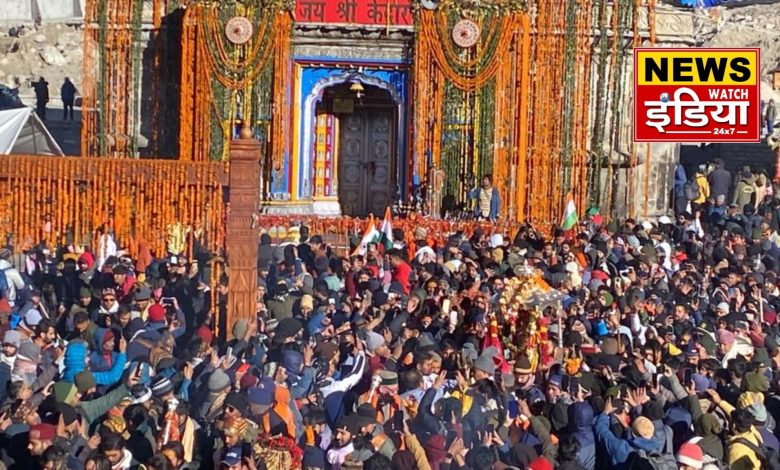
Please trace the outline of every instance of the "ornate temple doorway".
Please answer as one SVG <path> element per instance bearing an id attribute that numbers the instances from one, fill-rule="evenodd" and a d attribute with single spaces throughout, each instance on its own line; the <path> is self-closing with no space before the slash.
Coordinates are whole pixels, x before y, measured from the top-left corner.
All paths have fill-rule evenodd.
<path id="1" fill-rule="evenodd" d="M 397 191 L 396 170 L 397 154 L 397 107 L 388 91 L 374 86 L 347 82 L 326 89 L 321 103 L 322 111 L 335 116 L 338 123 L 336 152 L 337 156 L 337 193 L 342 214 L 347 216 L 364 217 L 370 214 L 381 217 L 386 207 L 393 204 Z"/>

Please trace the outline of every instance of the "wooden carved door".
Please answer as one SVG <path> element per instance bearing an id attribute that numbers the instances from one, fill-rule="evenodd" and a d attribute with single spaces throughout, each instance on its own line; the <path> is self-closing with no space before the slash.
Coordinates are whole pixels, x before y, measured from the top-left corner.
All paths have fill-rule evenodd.
<path id="1" fill-rule="evenodd" d="M 339 156 L 340 175 L 339 192 L 342 214 L 349 216 L 364 217 L 370 213 L 381 218 L 387 206 L 392 204 L 393 199 L 395 131 L 392 108 L 363 108 L 342 117 Z"/>

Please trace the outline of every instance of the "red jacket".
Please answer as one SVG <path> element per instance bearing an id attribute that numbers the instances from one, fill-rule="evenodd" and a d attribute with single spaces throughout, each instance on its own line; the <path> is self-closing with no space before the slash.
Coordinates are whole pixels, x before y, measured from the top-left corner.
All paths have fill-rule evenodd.
<path id="1" fill-rule="evenodd" d="M 403 262 L 393 268 L 392 269 L 392 281 L 397 281 L 402 285 L 405 295 L 409 295 L 411 287 L 410 284 L 410 276 L 412 269 L 409 264 Z"/>

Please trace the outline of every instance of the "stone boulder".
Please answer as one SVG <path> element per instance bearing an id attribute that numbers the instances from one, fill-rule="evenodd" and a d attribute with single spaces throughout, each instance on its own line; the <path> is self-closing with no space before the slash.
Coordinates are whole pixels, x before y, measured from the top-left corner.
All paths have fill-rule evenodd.
<path id="1" fill-rule="evenodd" d="M 45 45 L 42 49 L 39 54 L 44 63 L 48 65 L 55 66 L 61 66 L 66 65 L 67 61 L 60 51 L 55 46 L 49 45 Z"/>

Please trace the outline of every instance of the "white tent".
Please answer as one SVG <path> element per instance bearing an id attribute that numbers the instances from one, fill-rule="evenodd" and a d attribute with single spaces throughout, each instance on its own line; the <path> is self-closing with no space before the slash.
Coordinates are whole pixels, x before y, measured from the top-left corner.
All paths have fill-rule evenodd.
<path id="1" fill-rule="evenodd" d="M 52 155 L 65 155 L 60 147 L 32 108 L 27 107 L 12 109 L 0 110 L 0 155 L 19 154 Z"/>

